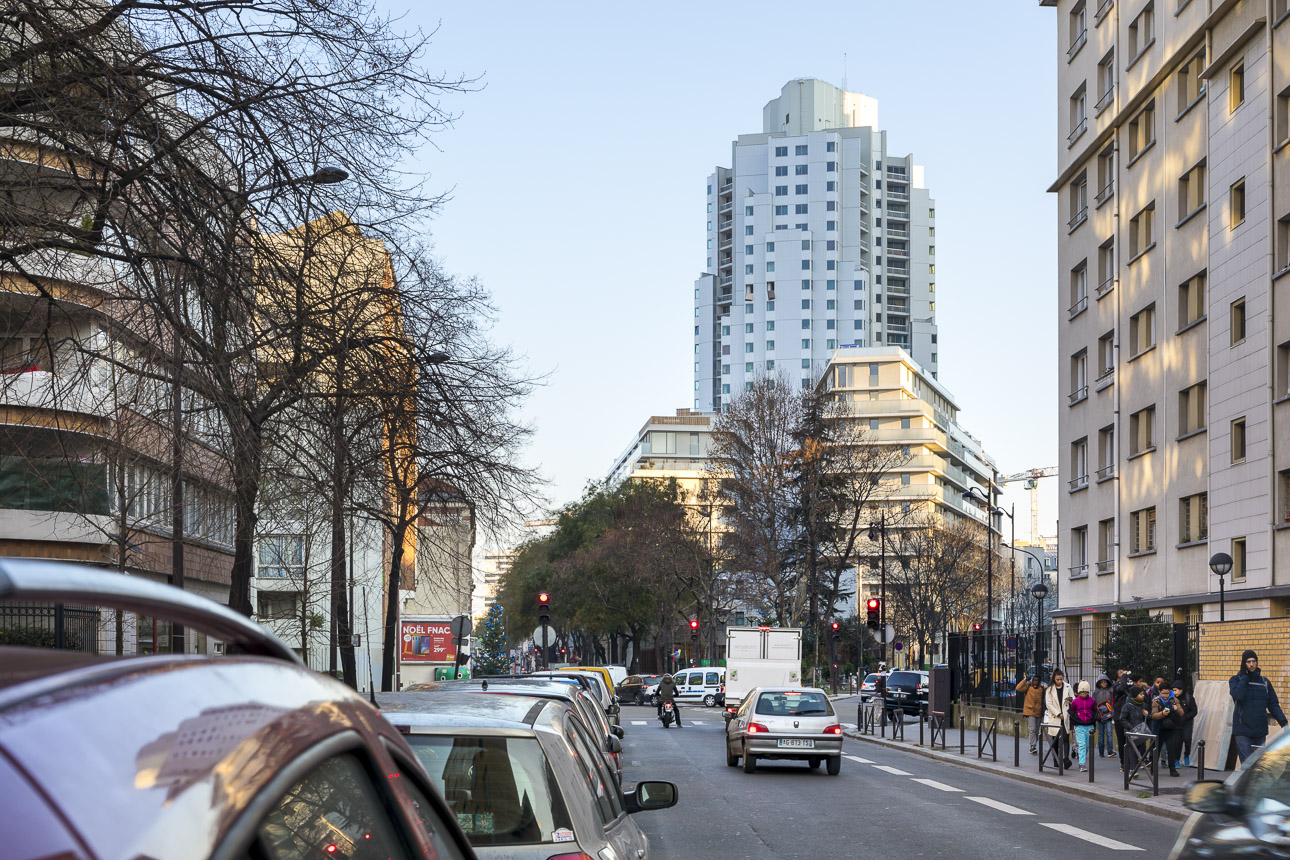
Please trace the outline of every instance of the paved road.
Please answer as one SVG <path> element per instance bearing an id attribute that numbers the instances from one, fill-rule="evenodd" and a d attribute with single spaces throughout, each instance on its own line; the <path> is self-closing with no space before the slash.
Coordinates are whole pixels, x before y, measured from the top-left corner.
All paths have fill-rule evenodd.
<path id="1" fill-rule="evenodd" d="M 679 785 L 680 802 L 674 809 L 635 816 L 651 840 L 653 860 L 691 860 L 695 858 L 818 858 L 876 853 L 893 858 L 947 858 L 951 860 L 1066 860 L 1123 850 L 1126 857 L 1158 858 L 1167 856 L 1181 825 L 1174 821 L 1081 798 L 852 739 L 845 740 L 842 772 L 836 778 L 794 762 L 760 763 L 756 775 L 725 766 L 722 740 L 725 724 L 718 709 L 684 707 L 685 729 L 662 730 L 652 709 L 632 706 L 623 710 L 628 781 L 651 778 L 672 780 Z M 854 703 L 839 703 L 844 723 L 854 711 Z"/>

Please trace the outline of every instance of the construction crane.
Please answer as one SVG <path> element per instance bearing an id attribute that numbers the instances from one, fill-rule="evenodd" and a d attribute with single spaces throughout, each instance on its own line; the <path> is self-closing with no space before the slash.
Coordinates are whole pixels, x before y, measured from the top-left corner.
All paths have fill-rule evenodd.
<path id="1" fill-rule="evenodd" d="M 1039 543 L 1038 508 L 1038 499 L 1037 488 L 1039 478 L 1054 477 L 1058 475 L 1058 469 L 1054 467 L 1032 469 L 997 479 L 996 484 L 1000 486 L 1017 481 L 1025 481 L 1024 488 L 1029 492 L 1030 512 L 1030 544 L 1036 547 Z"/>

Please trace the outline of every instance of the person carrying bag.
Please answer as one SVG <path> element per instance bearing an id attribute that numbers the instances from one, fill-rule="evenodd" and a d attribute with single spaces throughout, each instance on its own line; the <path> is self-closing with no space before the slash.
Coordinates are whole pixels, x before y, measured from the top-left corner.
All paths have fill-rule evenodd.
<path id="1" fill-rule="evenodd" d="M 1058 753 L 1064 760 L 1064 767 L 1068 769 L 1072 767 L 1070 738 L 1071 728 L 1069 709 L 1073 696 L 1070 686 L 1064 683 L 1064 674 L 1060 669 L 1053 672 L 1053 681 L 1044 694 L 1045 709 L 1044 718 L 1044 725 L 1048 735 L 1054 739 L 1054 743 L 1060 746 Z"/>

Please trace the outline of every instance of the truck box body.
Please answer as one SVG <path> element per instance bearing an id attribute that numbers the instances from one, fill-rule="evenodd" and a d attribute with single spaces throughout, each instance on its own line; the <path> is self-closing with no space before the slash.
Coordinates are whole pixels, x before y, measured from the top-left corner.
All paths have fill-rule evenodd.
<path id="1" fill-rule="evenodd" d="M 725 702 L 727 706 L 738 705 L 748 691 L 756 687 L 779 686 L 795 686 L 801 684 L 801 628 L 796 628 L 727 627 Z"/>

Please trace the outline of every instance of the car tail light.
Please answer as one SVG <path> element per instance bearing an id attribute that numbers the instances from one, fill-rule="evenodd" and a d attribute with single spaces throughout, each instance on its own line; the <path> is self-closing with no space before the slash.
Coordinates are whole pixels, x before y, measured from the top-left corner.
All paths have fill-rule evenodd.
<path id="1" fill-rule="evenodd" d="M 840 725 L 835 724 L 826 728 L 824 731 L 825 734 L 834 735 L 842 735 L 842 730 Z"/>
<path id="2" fill-rule="evenodd" d="M 764 725 L 756 723 L 749 723 L 747 727 L 747 732 L 751 734 L 754 733 L 768 733 L 769 729 Z"/>

